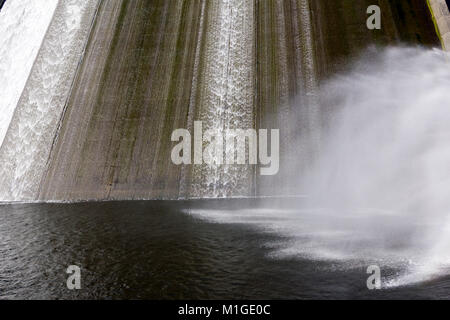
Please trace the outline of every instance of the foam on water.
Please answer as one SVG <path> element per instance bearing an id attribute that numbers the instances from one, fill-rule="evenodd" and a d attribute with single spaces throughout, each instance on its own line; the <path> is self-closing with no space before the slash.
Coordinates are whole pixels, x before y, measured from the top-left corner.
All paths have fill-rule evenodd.
<path id="1" fill-rule="evenodd" d="M 384 270 L 398 270 L 393 274 L 384 274 L 384 287 L 402 286 L 430 280 L 450 273 L 450 126 L 450 67 L 446 54 L 441 51 L 415 48 L 389 48 L 382 50 L 370 50 L 345 73 L 328 80 L 321 88 L 321 107 L 328 124 L 322 133 L 323 139 L 319 158 L 307 172 L 293 172 L 292 176 L 301 186 L 299 192 L 309 194 L 308 199 L 301 199 L 292 209 L 275 209 L 272 201 L 268 207 L 263 204 L 263 209 L 243 210 L 189 210 L 190 214 L 209 220 L 224 223 L 242 223 L 252 225 L 266 232 L 274 232 L 283 236 L 279 243 L 271 244 L 274 258 L 295 257 L 336 262 L 343 268 L 354 268 L 376 264 Z"/>

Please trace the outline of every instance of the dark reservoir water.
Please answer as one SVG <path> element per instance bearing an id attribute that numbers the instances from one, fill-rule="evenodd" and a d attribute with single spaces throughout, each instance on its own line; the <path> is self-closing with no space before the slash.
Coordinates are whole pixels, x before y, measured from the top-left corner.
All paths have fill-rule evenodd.
<path id="1" fill-rule="evenodd" d="M 202 210 L 236 210 L 246 208 L 258 211 L 255 202 L 248 200 L 228 200 L 222 201 L 161 202 L 114 202 L 104 203 L 0 205 L 0 299 L 7 299 L 327 299 L 331 298 L 340 299 L 366 298 L 370 299 L 431 298 L 445 299 L 450 297 L 450 277 L 444 276 L 427 282 L 388 289 L 369 291 L 366 286 L 366 267 L 362 265 L 344 269 L 331 260 L 317 260 L 293 256 L 274 256 L 274 244 L 289 240 L 288 236 L 262 230 L 250 224 L 234 222 L 215 223 L 187 213 L 189 209 Z M 66 289 L 66 270 L 69 265 L 81 266 L 82 289 L 73 291 Z M 397 271 L 393 269 L 383 271 L 390 273 Z"/>

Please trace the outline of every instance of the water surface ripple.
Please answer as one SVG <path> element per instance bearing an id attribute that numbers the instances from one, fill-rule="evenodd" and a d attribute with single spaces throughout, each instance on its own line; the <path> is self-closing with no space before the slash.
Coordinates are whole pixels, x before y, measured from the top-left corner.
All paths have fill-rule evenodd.
<path id="1" fill-rule="evenodd" d="M 233 299 L 263 299 L 390 298 L 449 298 L 450 278 L 446 277 L 411 286 L 388 289 L 375 292 L 367 290 L 365 269 L 362 265 L 351 268 L 339 268 L 337 263 L 332 261 L 316 261 L 298 257 L 272 258 L 274 244 L 289 240 L 275 232 L 264 232 L 250 225 L 237 223 L 212 223 L 185 213 L 188 210 L 237 210 L 254 208 L 258 205 L 251 200 L 173 202 L 124 202 L 65 204 L 21 204 L 0 206 L 0 299 Z M 82 290 L 71 291 L 66 288 L 66 267 L 74 264 L 82 267 Z"/>

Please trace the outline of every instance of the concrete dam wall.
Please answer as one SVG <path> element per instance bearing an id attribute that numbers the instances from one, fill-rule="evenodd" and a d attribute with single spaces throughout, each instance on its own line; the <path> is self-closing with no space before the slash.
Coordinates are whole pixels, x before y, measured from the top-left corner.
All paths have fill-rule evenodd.
<path id="1" fill-rule="evenodd" d="M 184 169 L 171 163 L 171 134 L 177 128 L 192 128 L 193 120 L 203 120 L 206 126 L 223 128 L 234 125 L 253 128 L 254 84 L 254 9 L 250 1 L 118 1 L 102 1 L 85 59 L 75 83 L 50 164 L 49 170 L 42 184 L 41 197 L 54 199 L 116 199 L 131 198 L 135 199 L 176 198 L 184 196 L 214 197 L 248 193 L 247 189 L 252 182 L 251 168 L 239 168 L 237 172 L 226 172 L 225 168 L 203 166 L 199 169 Z"/>
<path id="2" fill-rule="evenodd" d="M 21 171 L 21 178 L 32 175 L 33 187 L 16 187 L 17 165 L 8 167 L 8 189 L 2 192 L 8 200 L 176 199 L 180 198 L 282 195 L 294 195 L 297 187 L 288 183 L 286 178 L 291 174 L 290 162 L 314 162 L 314 154 L 320 147 L 320 130 L 324 117 L 317 94 L 323 80 L 344 68 L 349 58 L 370 45 L 405 44 L 439 46 L 439 41 L 426 2 L 421 0 L 400 1 L 300 0 L 257 0 L 251 1 L 229 0 L 107 0 L 90 2 L 92 6 L 83 16 L 89 34 L 80 50 L 78 67 L 73 68 L 73 80 L 63 108 L 52 111 L 52 116 L 60 120 L 49 123 L 51 139 L 46 135 L 44 147 Z M 248 165 L 231 167 L 226 165 L 176 166 L 170 160 L 172 147 L 171 134 L 175 129 L 185 128 L 194 133 L 194 121 L 203 121 L 204 129 L 267 128 L 281 128 L 280 171 L 277 176 L 265 177 L 259 175 L 257 166 Z M 377 3 L 382 10 L 382 30 L 366 29 L 367 7 Z M 23 117 L 18 117 L 11 122 L 19 128 Z M 304 137 L 301 145 L 293 138 L 299 134 Z M 18 156 L 10 148 L 8 160 Z M 11 125 L 7 137 L 15 136 Z M 28 81 L 26 89 L 36 85 Z"/>
<path id="3" fill-rule="evenodd" d="M 427 0 L 430 10 L 432 13 L 434 23 L 442 45 L 443 49 L 448 52 L 450 51 L 450 0 Z"/>

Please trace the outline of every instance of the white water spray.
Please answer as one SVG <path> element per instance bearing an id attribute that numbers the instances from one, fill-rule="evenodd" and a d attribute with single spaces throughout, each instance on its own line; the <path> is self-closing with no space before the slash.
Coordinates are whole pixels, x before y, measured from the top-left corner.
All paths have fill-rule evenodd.
<path id="1" fill-rule="evenodd" d="M 306 174 L 303 181 L 304 190 L 308 190 L 313 203 L 332 209 L 333 214 L 337 217 L 344 212 L 352 212 L 355 217 L 342 224 L 353 238 L 342 243 L 351 255 L 381 260 L 388 258 L 390 263 L 402 262 L 408 264 L 401 276 L 388 281 L 387 286 L 407 284 L 427 280 L 450 271 L 450 126 L 450 66 L 445 53 L 435 50 L 391 48 L 384 51 L 369 52 L 361 59 L 350 73 L 331 80 L 323 89 L 324 104 L 331 118 L 321 158 L 312 171 Z"/>
<path id="2" fill-rule="evenodd" d="M 301 187 L 300 192 L 310 195 L 288 210 L 274 209 L 273 203 L 263 209 L 233 211 L 191 210 L 192 214 L 219 222 L 252 224 L 264 230 L 287 236 L 289 240 L 282 240 L 274 249 L 274 257 L 298 256 L 309 259 L 335 261 L 345 269 L 377 264 L 384 270 L 391 270 L 390 274 L 385 274 L 384 287 L 405 285 L 426 281 L 450 273 L 450 67 L 446 54 L 440 51 L 414 48 L 390 48 L 382 51 L 372 50 L 356 63 L 350 72 L 334 77 L 321 87 L 322 110 L 327 110 L 328 128 L 324 130 L 320 157 L 308 172 L 293 173 L 293 179 L 299 179 Z"/>

